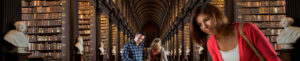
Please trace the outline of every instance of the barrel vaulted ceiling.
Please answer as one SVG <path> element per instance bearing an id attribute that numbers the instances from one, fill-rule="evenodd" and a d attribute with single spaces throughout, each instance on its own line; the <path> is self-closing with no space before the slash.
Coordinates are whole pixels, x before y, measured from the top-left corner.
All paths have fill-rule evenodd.
<path id="1" fill-rule="evenodd" d="M 160 27 L 160 24 L 162 24 L 163 16 L 166 15 L 167 9 L 169 7 L 167 3 L 167 0 L 138 0 L 135 4 L 134 2 L 134 7 L 137 17 L 137 22 L 141 24 L 142 27 L 145 23 L 153 21 L 155 23 Z"/>
<path id="2" fill-rule="evenodd" d="M 155 24 L 152 24 L 158 26 L 161 31 L 163 29 L 161 28 L 166 28 L 167 25 L 168 27 L 168 22 L 174 22 L 172 21 L 176 19 L 171 19 L 169 18 L 174 18 L 176 17 L 171 15 L 177 15 L 185 3 L 183 3 L 189 1 L 187 0 L 113 0 L 114 3 L 119 7 L 121 14 L 124 14 L 122 15 L 126 17 L 124 18 L 130 18 L 126 20 L 129 21 L 127 22 L 134 24 L 132 27 L 138 29 L 136 30 L 141 30 L 145 23 L 146 24 L 150 22 Z"/>

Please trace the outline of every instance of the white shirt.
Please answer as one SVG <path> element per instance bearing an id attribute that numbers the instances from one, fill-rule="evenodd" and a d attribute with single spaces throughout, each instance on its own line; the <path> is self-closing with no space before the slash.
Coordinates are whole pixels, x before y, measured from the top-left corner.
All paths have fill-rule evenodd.
<path id="1" fill-rule="evenodd" d="M 222 51 L 220 50 L 221 55 L 223 59 L 223 61 L 239 61 L 239 52 L 238 43 L 237 46 L 231 50 L 227 51 Z"/>

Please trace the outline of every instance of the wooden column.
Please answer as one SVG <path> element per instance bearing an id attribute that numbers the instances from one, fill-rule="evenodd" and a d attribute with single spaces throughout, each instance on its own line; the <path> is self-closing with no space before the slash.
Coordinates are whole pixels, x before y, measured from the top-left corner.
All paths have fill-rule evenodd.
<path id="1" fill-rule="evenodd" d="M 184 26 L 185 28 L 184 23 L 181 23 L 182 29 L 181 27 L 182 33 L 182 43 L 181 41 L 182 45 L 182 60 L 180 61 L 186 61 L 184 60 L 186 56 L 185 47 L 186 49 L 185 43 L 184 36 L 185 38 L 184 34 L 185 36 Z"/>
<path id="2" fill-rule="evenodd" d="M 113 12 L 111 9 L 109 16 L 109 21 L 108 25 L 109 23 L 108 32 L 109 32 L 108 39 L 109 39 L 108 42 L 108 50 L 107 55 L 108 55 L 106 60 L 110 61 L 114 61 L 111 59 L 113 59 L 112 55 L 113 57 L 112 52 L 112 12 Z"/>
<path id="3" fill-rule="evenodd" d="M 191 38 L 192 34 L 188 34 L 190 35 L 190 40 L 187 41 L 190 41 L 190 50 L 189 54 L 190 52 L 189 59 L 189 60 L 193 60 L 194 58 L 194 46 L 192 40 L 192 36 Z"/>
<path id="4" fill-rule="evenodd" d="M 118 26 L 117 29 L 118 27 L 117 34 L 117 42 L 116 42 L 117 44 L 116 49 L 117 47 L 116 56 L 115 55 L 116 59 L 115 57 L 116 61 L 118 61 L 120 58 L 120 29 L 119 20 L 116 26 Z"/>
<path id="5" fill-rule="evenodd" d="M 224 12 L 227 17 L 229 22 L 232 23 L 230 22 L 235 22 L 234 19 L 234 5 L 233 0 L 224 0 L 225 2 L 225 9 L 224 7 L 225 11 L 226 12 Z"/>
<path id="6" fill-rule="evenodd" d="M 74 41 L 77 40 L 79 34 L 79 30 L 78 26 L 79 24 L 78 17 L 79 19 L 78 14 L 78 0 L 70 0 L 70 7 L 69 5 L 70 9 L 70 15 L 69 13 L 70 17 L 70 28 L 69 26 L 70 30 L 69 29 L 70 33 L 69 31 L 70 37 L 70 41 L 65 44 L 69 47 L 66 47 L 70 49 L 65 49 L 65 53 L 68 54 L 64 56 L 67 56 L 67 61 L 69 60 L 71 61 L 75 60 L 75 54 L 76 54 L 75 50 L 75 46 L 74 46 L 76 42 Z M 67 13 L 66 15 L 68 15 Z"/>
<path id="7" fill-rule="evenodd" d="M 175 33 L 176 39 L 175 38 L 176 46 L 175 44 L 176 47 L 176 60 L 178 61 L 180 56 L 179 53 L 179 29 L 177 28 L 177 24 L 176 27 L 176 35 Z"/>
<path id="8" fill-rule="evenodd" d="M 97 57 L 96 61 L 101 61 L 99 60 L 103 61 L 101 59 L 102 57 L 100 55 L 100 50 L 99 49 L 101 45 L 100 46 L 101 42 L 101 11 L 98 9 L 96 9 L 96 48 L 93 49 L 96 49 L 96 59 Z M 98 2 L 96 3 L 97 5 L 95 6 L 98 6 Z"/>
<path id="9" fill-rule="evenodd" d="M 172 47 L 173 53 L 172 57 L 175 61 L 175 47 L 174 34 L 175 34 L 173 30 L 172 32 L 172 36 L 171 34 L 172 38 L 171 36 L 172 40 L 171 38 L 172 42 Z"/>

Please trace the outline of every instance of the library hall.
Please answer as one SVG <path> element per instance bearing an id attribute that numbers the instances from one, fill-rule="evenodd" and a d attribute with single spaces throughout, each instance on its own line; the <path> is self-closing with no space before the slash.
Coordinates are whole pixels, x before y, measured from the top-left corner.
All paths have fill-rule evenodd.
<path id="1" fill-rule="evenodd" d="M 1 15 L 0 19 L 1 23 L 0 52 L 0 61 L 300 61 L 300 0 L 1 0 Z"/>

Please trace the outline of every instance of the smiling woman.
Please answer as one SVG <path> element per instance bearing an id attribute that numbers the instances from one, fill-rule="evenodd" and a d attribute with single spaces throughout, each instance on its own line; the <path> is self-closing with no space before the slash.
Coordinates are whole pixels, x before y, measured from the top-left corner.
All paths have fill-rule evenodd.
<path id="1" fill-rule="evenodd" d="M 239 27 L 240 23 L 229 23 L 224 14 L 216 7 L 208 3 L 205 3 L 195 11 L 193 18 L 191 21 L 192 27 L 191 33 L 193 38 L 192 39 L 199 44 L 207 43 L 206 46 L 212 57 L 213 61 L 255 61 L 259 60 L 274 61 L 280 61 L 280 59 L 276 54 L 269 41 L 263 34 L 254 24 L 250 23 L 245 23 L 245 25 L 241 24 L 240 30 L 241 32 L 239 33 L 246 33 L 244 34 L 239 35 L 237 29 L 239 29 Z M 243 38 L 240 36 L 246 36 L 244 35 L 248 36 Z M 208 40 L 208 35 L 210 35 L 210 36 Z M 245 41 L 251 41 L 246 43 Z"/>
<path id="2" fill-rule="evenodd" d="M 191 32 L 194 32 L 190 34 L 194 35 L 191 37 L 194 37 L 194 41 L 198 43 L 200 43 L 207 40 L 207 36 L 209 36 L 206 34 L 212 34 L 210 33 L 221 35 L 228 35 L 233 33 L 233 28 L 234 28 L 232 24 L 229 23 L 226 17 L 223 12 L 222 12 L 217 8 L 212 5 L 208 4 L 207 4 L 203 6 L 198 8 L 199 9 L 196 9 L 194 13 L 191 14 L 193 14 L 192 19 L 191 21 L 190 21 L 192 25 L 191 26 Z M 200 37 L 198 36 L 204 36 L 202 37 L 198 38 Z M 199 20 L 204 20 L 202 21 Z M 202 31 L 203 30 L 205 31 Z"/>

